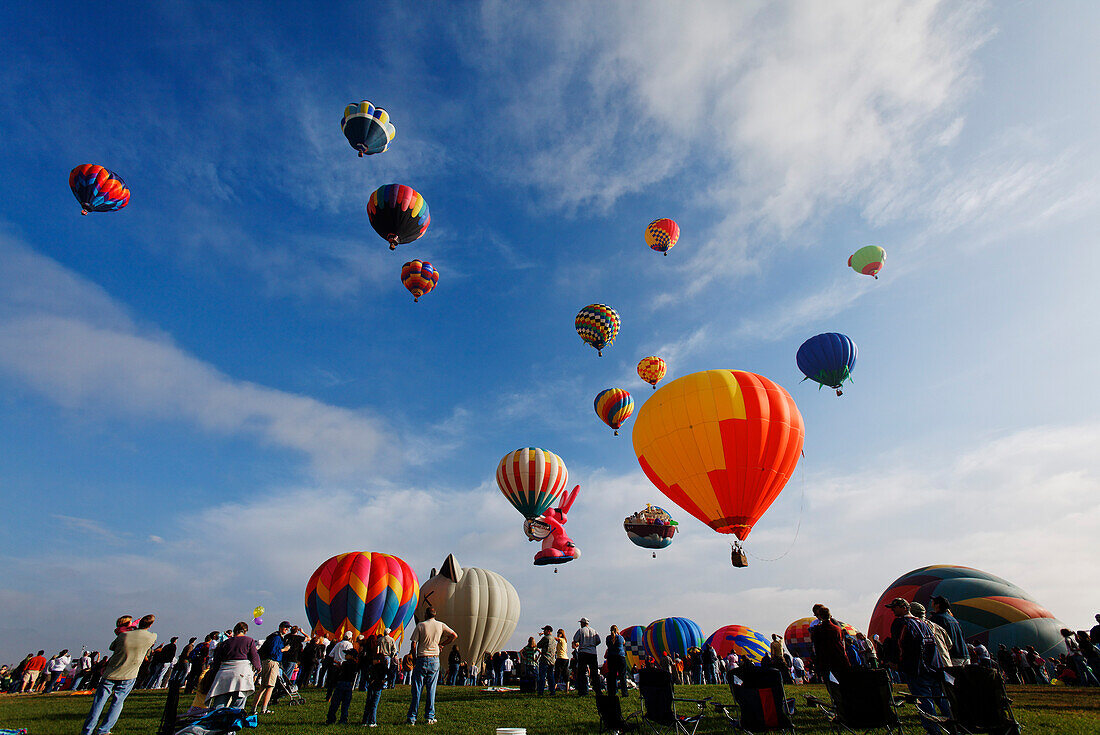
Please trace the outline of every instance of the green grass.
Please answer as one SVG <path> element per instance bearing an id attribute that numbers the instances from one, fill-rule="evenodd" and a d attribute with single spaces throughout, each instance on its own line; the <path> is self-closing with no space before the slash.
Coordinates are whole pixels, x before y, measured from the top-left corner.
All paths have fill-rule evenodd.
<path id="1" fill-rule="evenodd" d="M 492 735 L 497 727 L 525 727 L 530 735 L 597 733 L 598 723 L 593 698 L 559 694 L 552 699 L 514 693 L 484 693 L 473 687 L 440 687 L 437 704 L 438 724 L 430 727 L 419 723 L 414 730 L 403 724 L 409 698 L 409 686 L 400 686 L 383 694 L 378 728 L 368 730 L 359 726 L 365 695 L 356 691 L 352 702 L 350 726 L 324 726 L 326 711 L 323 691 L 306 690 L 306 705 L 293 707 L 281 704 L 261 720 L 257 735 L 298 735 L 302 733 L 407 733 L 426 730 L 449 735 Z M 1009 687 L 1017 718 L 1024 726 L 1026 735 L 1074 735 L 1100 732 L 1100 689 L 1028 686 Z M 67 735 L 78 733 L 91 702 L 89 696 L 41 695 L 1 695 L 0 700 L 0 727 L 27 727 L 31 735 Z M 152 735 L 156 732 L 166 693 L 138 691 L 126 700 L 124 712 L 112 735 Z M 798 701 L 795 723 L 800 733 L 824 735 L 829 732 L 820 713 L 804 704 L 804 693 L 827 698 L 822 686 L 809 685 L 787 688 Z M 714 697 L 714 702 L 732 702 L 728 689 L 716 686 L 677 686 L 678 697 Z M 706 734 L 729 732 L 723 717 L 710 708 L 698 732 Z M 923 734 L 910 707 L 902 711 L 906 733 Z M 624 713 L 633 712 L 639 705 L 634 691 L 624 705 Z M 191 702 L 186 696 L 181 711 Z"/>

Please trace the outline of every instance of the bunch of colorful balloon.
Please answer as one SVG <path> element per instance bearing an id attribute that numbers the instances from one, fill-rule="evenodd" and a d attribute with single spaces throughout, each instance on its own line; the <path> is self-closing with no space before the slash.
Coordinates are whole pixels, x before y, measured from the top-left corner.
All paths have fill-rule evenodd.
<path id="1" fill-rule="evenodd" d="M 263 622 L 262 617 L 265 612 L 265 608 L 261 605 L 257 605 L 252 612 L 253 616 L 253 620 L 256 625 L 262 625 Z"/>

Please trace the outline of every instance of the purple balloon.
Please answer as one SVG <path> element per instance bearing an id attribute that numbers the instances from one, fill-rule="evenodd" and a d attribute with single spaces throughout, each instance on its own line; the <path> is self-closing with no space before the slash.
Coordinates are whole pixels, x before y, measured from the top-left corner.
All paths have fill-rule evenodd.
<path id="1" fill-rule="evenodd" d="M 254 618 L 254 623 L 257 625 L 262 625 L 263 621 L 264 620 L 260 617 L 256 617 L 258 618 Z"/>

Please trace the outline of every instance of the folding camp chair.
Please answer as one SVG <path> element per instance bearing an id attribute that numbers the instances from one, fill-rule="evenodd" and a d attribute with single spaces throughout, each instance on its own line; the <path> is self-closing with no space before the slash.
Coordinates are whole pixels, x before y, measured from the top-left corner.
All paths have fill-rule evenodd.
<path id="1" fill-rule="evenodd" d="M 595 700 L 600 722 L 599 733 L 608 732 L 615 733 L 632 732 L 638 729 L 638 724 L 635 720 L 636 714 L 624 718 L 622 714 L 620 699 L 614 695 L 596 694 Z"/>
<path id="2" fill-rule="evenodd" d="M 248 715 L 244 709 L 227 707 L 215 709 L 195 718 L 187 718 L 183 727 L 175 735 L 235 735 L 242 730 L 248 728 L 256 728 L 258 724 L 256 714 Z"/>
<path id="3" fill-rule="evenodd" d="M 853 733 L 857 731 L 869 732 L 880 728 L 889 733 L 903 733 L 887 671 L 883 669 L 851 669 L 845 672 L 834 672 L 826 682 L 826 687 L 831 700 L 831 705 L 813 696 L 806 696 L 807 703 L 820 709 L 829 719 L 829 723 L 834 731 Z"/>
<path id="4" fill-rule="evenodd" d="M 706 703 L 713 698 L 697 699 L 675 698 L 672 677 L 667 671 L 656 669 L 643 669 L 639 675 L 639 688 L 642 698 L 642 706 L 641 721 L 646 724 L 655 735 L 666 731 L 679 735 L 694 735 L 705 712 Z M 690 706 L 686 708 L 694 713 L 690 715 L 682 715 L 677 710 L 677 702 Z"/>
<path id="5" fill-rule="evenodd" d="M 792 719 L 795 709 L 795 699 L 785 697 L 781 672 L 775 669 L 753 666 L 745 666 L 727 672 L 726 678 L 736 704 L 730 705 L 714 703 L 714 707 L 723 713 L 734 729 L 751 735 L 755 732 L 772 731 L 776 730 L 794 732 Z"/>
<path id="6" fill-rule="evenodd" d="M 1011 700 L 1008 696 L 1002 677 L 994 670 L 979 666 L 951 667 L 944 672 L 944 690 L 951 707 L 952 717 L 942 717 L 927 713 L 918 708 L 921 717 L 946 727 L 951 732 L 972 735 L 976 733 L 987 733 L 991 735 L 1019 735 L 1021 727 L 1015 719 L 1011 707 Z M 906 697 L 907 701 L 915 701 L 915 697 Z"/>

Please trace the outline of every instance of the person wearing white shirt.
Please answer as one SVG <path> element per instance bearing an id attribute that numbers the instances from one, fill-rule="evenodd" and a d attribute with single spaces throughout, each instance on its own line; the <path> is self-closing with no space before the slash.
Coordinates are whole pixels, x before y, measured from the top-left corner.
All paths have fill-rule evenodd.
<path id="1" fill-rule="evenodd" d="M 71 663 L 71 658 L 68 654 L 68 648 L 61 651 L 58 655 L 49 661 L 46 667 L 49 674 L 49 681 L 44 691 L 49 692 L 56 691 L 62 676 Z"/>

